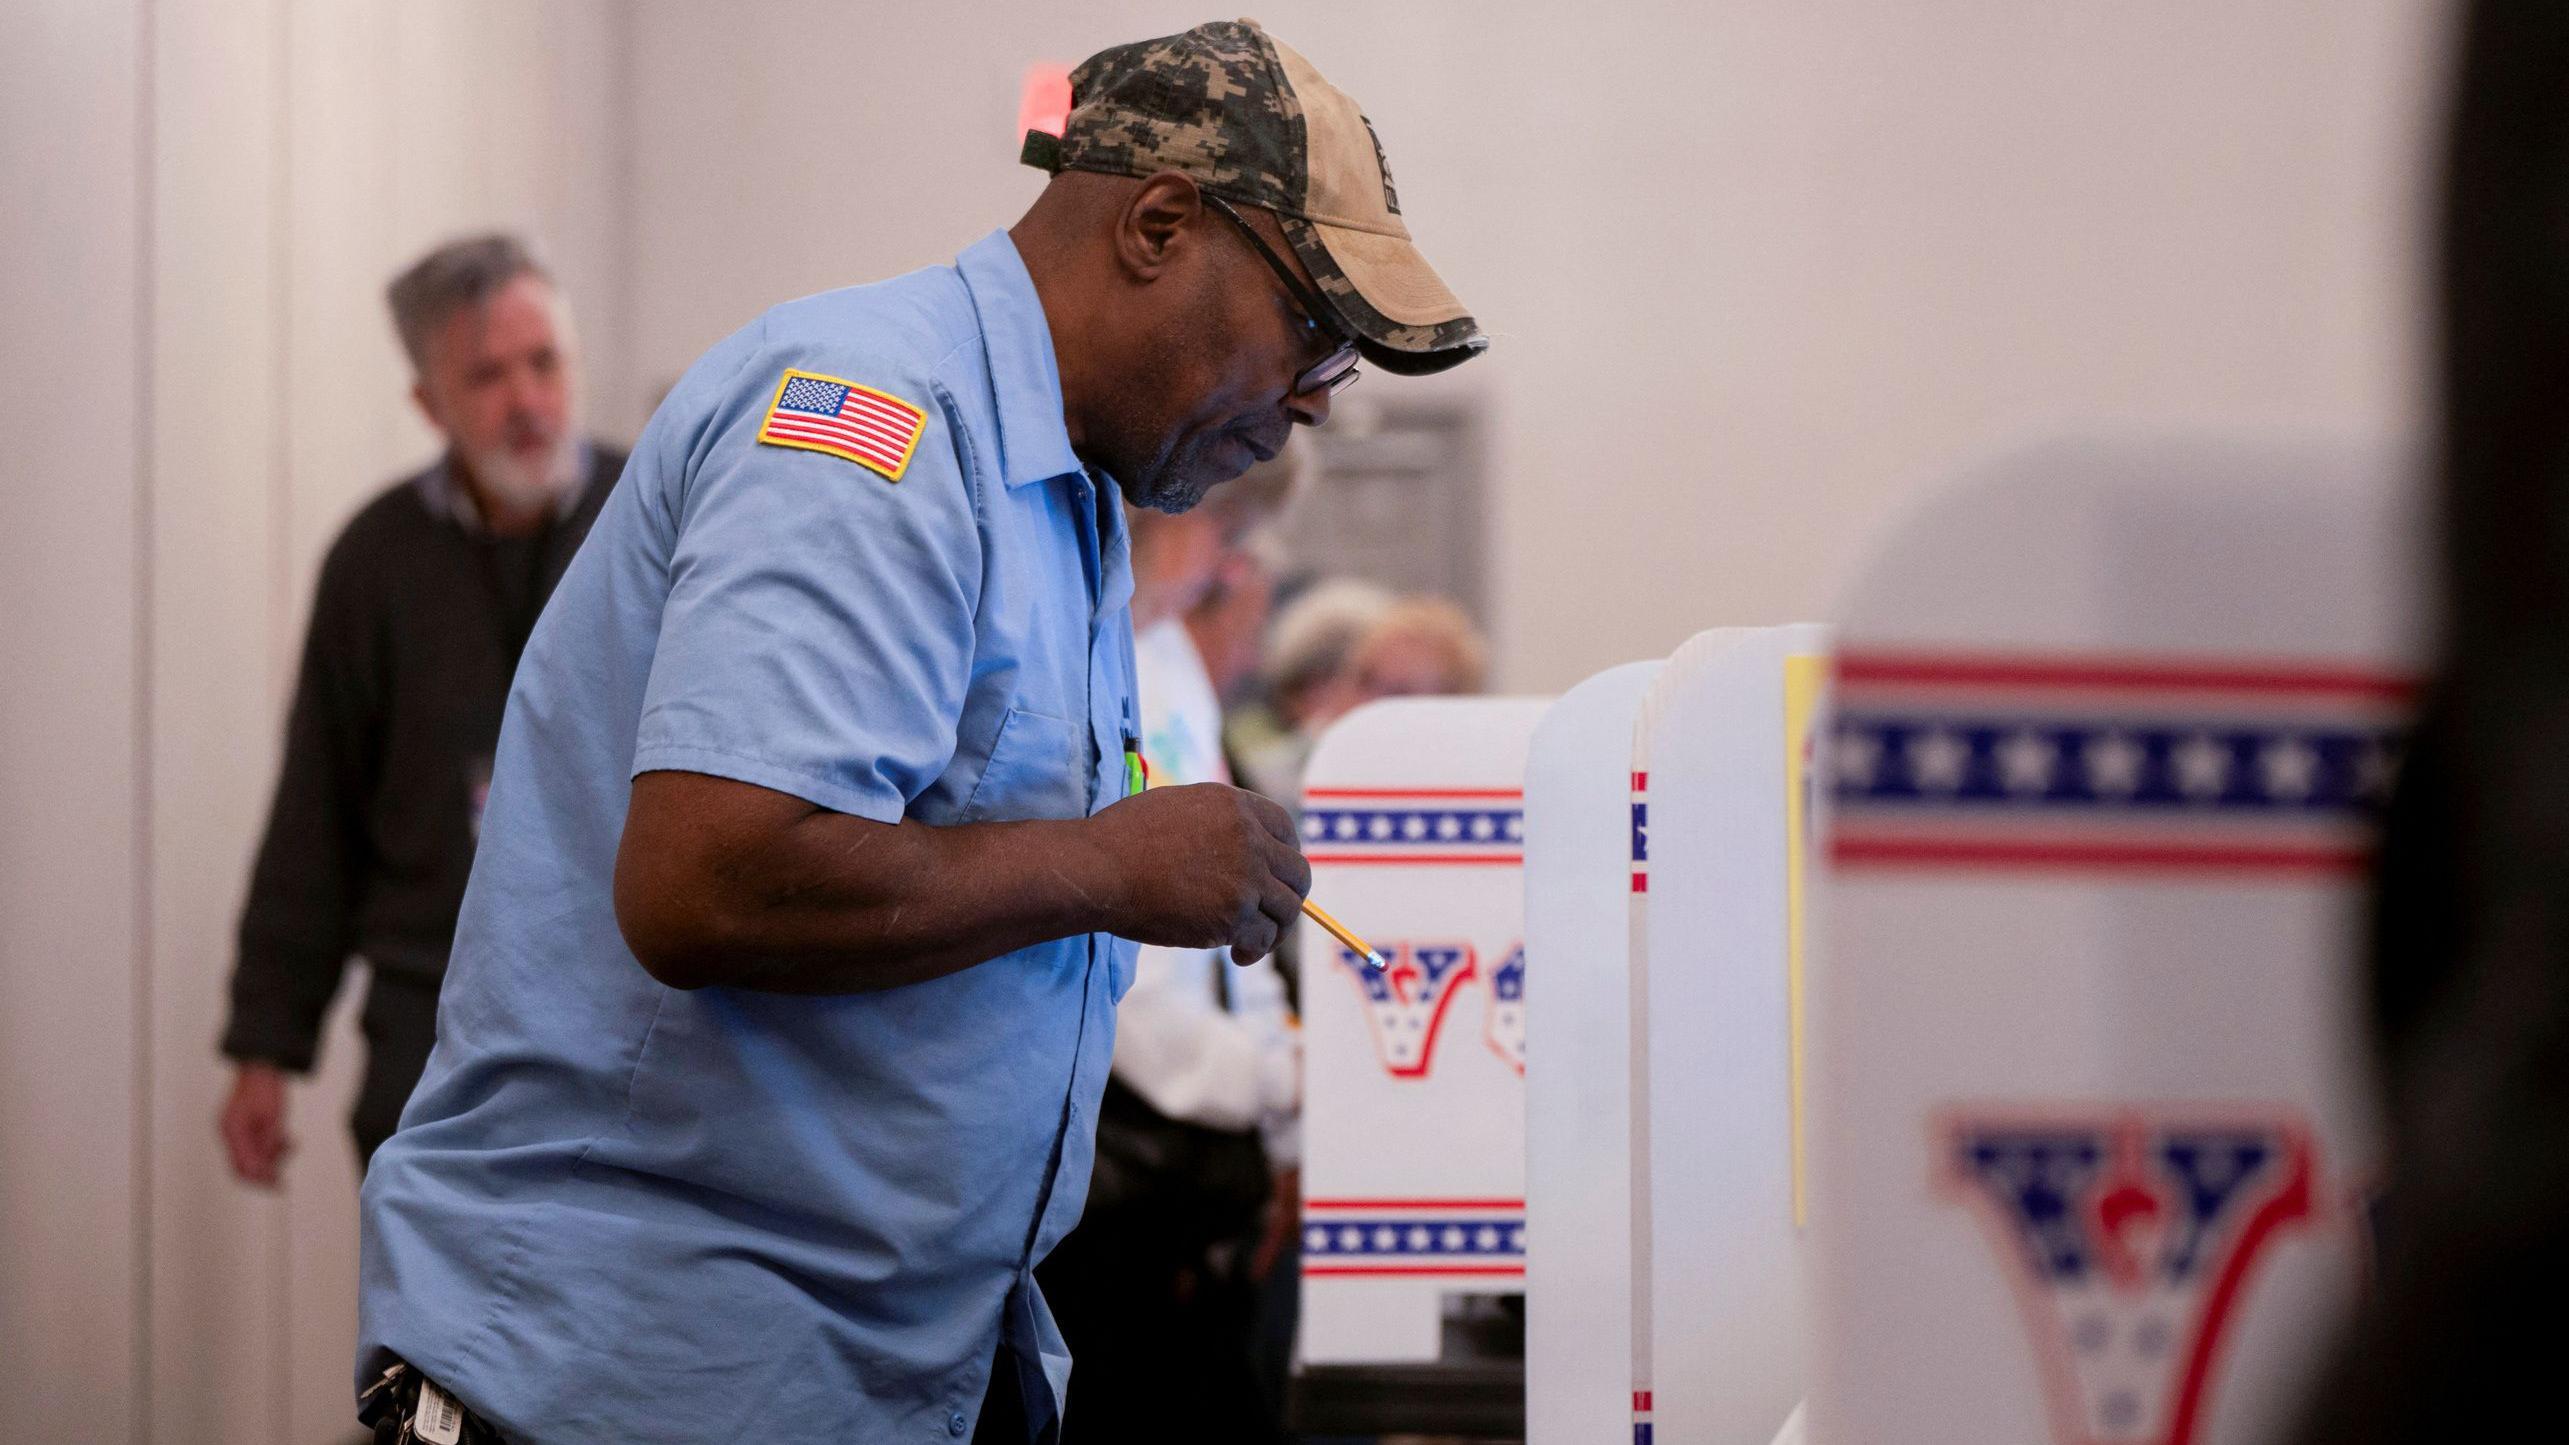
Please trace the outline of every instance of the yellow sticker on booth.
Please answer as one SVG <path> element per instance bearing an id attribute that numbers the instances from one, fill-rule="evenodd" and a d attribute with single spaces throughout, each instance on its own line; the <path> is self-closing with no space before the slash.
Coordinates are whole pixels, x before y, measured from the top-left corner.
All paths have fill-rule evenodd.
<path id="1" fill-rule="evenodd" d="M 1814 841 L 1813 816 L 1817 781 L 1826 774 L 1814 754 L 1820 743 L 1814 732 L 1827 675 L 1827 657 L 1797 653 L 1784 658 L 1784 719 L 1786 798 L 1786 875 L 1790 1133 L 1793 1207 L 1796 1227 L 1807 1225 L 1805 1122 L 1805 1003 L 1804 970 L 1806 899 L 1809 853 Z"/>

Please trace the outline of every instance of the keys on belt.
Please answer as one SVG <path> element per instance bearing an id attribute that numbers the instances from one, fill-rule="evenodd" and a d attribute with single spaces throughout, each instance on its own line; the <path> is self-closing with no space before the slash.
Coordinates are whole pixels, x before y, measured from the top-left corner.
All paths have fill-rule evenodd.
<path id="1" fill-rule="evenodd" d="M 376 1445 L 506 1445 L 501 1436 L 442 1388 L 405 1362 L 388 1368 L 359 1395 L 358 1421 L 373 1430 Z"/>

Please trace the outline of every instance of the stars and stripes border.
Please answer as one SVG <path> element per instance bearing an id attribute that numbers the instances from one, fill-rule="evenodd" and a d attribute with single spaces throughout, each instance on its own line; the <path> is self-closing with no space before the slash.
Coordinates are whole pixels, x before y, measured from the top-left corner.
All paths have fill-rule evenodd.
<path id="1" fill-rule="evenodd" d="M 1643 894 L 1648 892 L 1648 862 L 1647 841 L 1648 819 L 1647 771 L 1635 770 L 1630 775 L 1630 893 Z"/>
<path id="2" fill-rule="evenodd" d="M 1523 857 L 1523 813 L 1521 788 L 1409 788 L 1324 786 L 1306 789 L 1301 827 L 1307 859 L 1316 864 L 1522 866 Z"/>
<path id="3" fill-rule="evenodd" d="M 2413 684 L 2398 676 L 2341 666 L 2118 658 L 1936 657 L 1855 653 L 1842 657 L 1827 759 L 1834 810 L 1828 856 L 1840 867 L 2347 873 L 2363 869 L 2398 763 Z"/>
<path id="4" fill-rule="evenodd" d="M 1523 1199 L 1309 1199 L 1303 1204 L 1303 1272 L 1306 1277 L 1405 1277 L 1522 1278 L 1524 1271 L 1525 1209 Z"/>

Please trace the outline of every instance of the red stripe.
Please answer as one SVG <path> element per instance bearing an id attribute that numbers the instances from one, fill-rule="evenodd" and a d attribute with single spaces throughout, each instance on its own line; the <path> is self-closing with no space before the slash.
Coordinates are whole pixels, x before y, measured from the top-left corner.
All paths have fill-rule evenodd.
<path id="1" fill-rule="evenodd" d="M 837 419 L 844 424 L 880 434 L 888 439 L 905 443 L 917 430 L 916 424 L 906 416 L 896 421 L 876 412 L 843 411 Z"/>
<path id="2" fill-rule="evenodd" d="M 901 452 L 884 448 L 881 443 L 845 431 L 821 427 L 802 427 L 771 423 L 768 429 L 770 434 L 795 440 L 826 442 L 880 461 L 888 467 L 900 465 L 902 459 Z"/>
<path id="3" fill-rule="evenodd" d="M 1522 866 L 1522 853 L 1492 854 L 1387 854 L 1306 852 L 1306 862 L 1335 864 L 1486 865 Z"/>
<path id="4" fill-rule="evenodd" d="M 1460 1266 L 1418 1265 L 1414 1266 L 1378 1267 L 1315 1266 L 1306 1264 L 1302 1272 L 1305 1277 L 1424 1277 L 1431 1276 L 1454 1277 L 1523 1277 L 1524 1265 Z"/>
<path id="5" fill-rule="evenodd" d="M 1468 1199 L 1397 1198 L 1393 1199 L 1305 1199 L 1303 1208 L 1307 1209 L 1523 1209 L 1525 1201 L 1521 1198 L 1505 1199 Z"/>
<path id="6" fill-rule="evenodd" d="M 1870 838 L 1841 836 L 1831 842 L 1831 860 L 1850 867 L 1899 866 L 2005 869 L 2130 870 L 2173 872 L 2256 872 L 2358 875 L 2368 870 L 2373 854 L 2369 849 L 2344 847 L 2240 846 Z"/>
<path id="7" fill-rule="evenodd" d="M 1631 789 L 1636 792 L 1646 791 L 1648 775 L 1646 771 L 1636 771 L 1631 774 Z"/>
<path id="8" fill-rule="evenodd" d="M 907 426 L 915 425 L 923 419 L 924 413 L 903 403 L 896 403 L 863 391 L 851 390 L 843 403 L 842 410 L 861 410 L 890 418 L 897 418 L 900 424 Z"/>
<path id="9" fill-rule="evenodd" d="M 790 416 L 780 413 L 769 422 L 772 427 L 826 431 L 858 438 L 874 443 L 889 445 L 896 439 L 906 445 L 906 438 L 897 439 L 887 438 L 877 429 L 852 426 L 834 418 L 799 416 Z"/>
<path id="10" fill-rule="evenodd" d="M 844 396 L 843 407 L 859 407 L 898 416 L 910 421 L 915 421 L 924 415 L 923 411 L 907 403 L 860 388 L 850 387 Z"/>
<path id="11" fill-rule="evenodd" d="M 2339 696 L 2395 701 L 2413 700 L 2419 686 L 2414 679 L 2352 666 L 2121 657 L 2080 658 L 2076 660 L 1972 655 L 1851 653 L 1838 657 L 1834 670 L 1840 683 L 1865 683 L 2157 691 L 2176 690 Z"/>
<path id="12" fill-rule="evenodd" d="M 769 430 L 770 438 L 823 444 L 832 448 L 856 453 L 889 466 L 897 466 L 902 458 L 896 453 L 887 453 L 879 443 L 853 437 L 845 433 L 806 429 L 775 427 Z"/>
<path id="13" fill-rule="evenodd" d="M 1631 876 L 1631 892 L 1638 894 L 1648 893 L 1648 886 L 1647 873 L 1636 873 Z"/>
<path id="14" fill-rule="evenodd" d="M 1653 1394 L 1649 1391 L 1635 1391 L 1632 1396 L 1633 1408 L 1638 1411 L 1649 1411 L 1653 1409 Z"/>
<path id="15" fill-rule="evenodd" d="M 1462 799 L 1467 798 L 1504 799 L 1522 797 L 1522 789 L 1494 788 L 1390 788 L 1368 787 L 1315 787 L 1305 789 L 1305 799 L 1322 798 L 1374 799 L 1387 798 L 1413 799 L 1442 798 Z"/>
<path id="16" fill-rule="evenodd" d="M 905 445 L 921 429 L 918 419 L 907 414 L 891 413 L 879 408 L 865 409 L 843 406 L 837 413 L 817 413 L 780 407 L 770 412 L 771 420 L 789 420 L 812 424 L 838 425 L 862 430 Z"/>
<path id="17" fill-rule="evenodd" d="M 2305 1153 L 2285 1190 L 2267 1201 L 2252 1215 L 2228 1250 L 2221 1269 L 2197 1315 L 2196 1334 L 2188 1355 L 2173 1416 L 2179 1427 L 2169 1435 L 2170 1445 L 2188 1445 L 2193 1438 L 2197 1412 L 2213 1371 L 2212 1363 L 2225 1319 L 2266 1237 L 2290 1222 L 2302 1219 L 2311 1213 L 2309 1163 Z"/>
<path id="18" fill-rule="evenodd" d="M 779 417 L 789 425 L 827 429 L 852 435 L 895 451 L 906 450 L 910 437 L 908 433 L 892 433 L 871 425 L 856 425 L 839 418 L 818 418 L 799 416 L 788 418 Z"/>

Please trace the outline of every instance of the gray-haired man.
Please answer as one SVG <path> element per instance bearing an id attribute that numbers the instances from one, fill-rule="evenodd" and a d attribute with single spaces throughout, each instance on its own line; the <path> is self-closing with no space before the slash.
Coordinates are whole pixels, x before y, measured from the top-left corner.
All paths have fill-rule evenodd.
<path id="1" fill-rule="evenodd" d="M 372 974 L 361 1016 L 369 1057 L 351 1121 L 361 1162 L 391 1133 L 433 1042 L 436 998 L 464 889 L 510 678 L 537 614 L 622 468 L 624 455 L 584 441 L 576 426 L 574 349 L 567 314 L 549 276 L 518 240 L 494 235 L 449 243 L 418 261 L 388 288 L 393 319 L 414 371 L 413 398 L 447 445 L 435 465 L 386 489 L 351 519 L 324 561 L 288 726 L 282 772 L 244 911 L 223 1052 L 240 1065 L 219 1124 L 235 1173 L 252 1184 L 273 1185 L 291 1141 L 285 1127 L 285 1074 L 311 1068 L 322 1020 L 351 955 L 366 958 Z"/>

